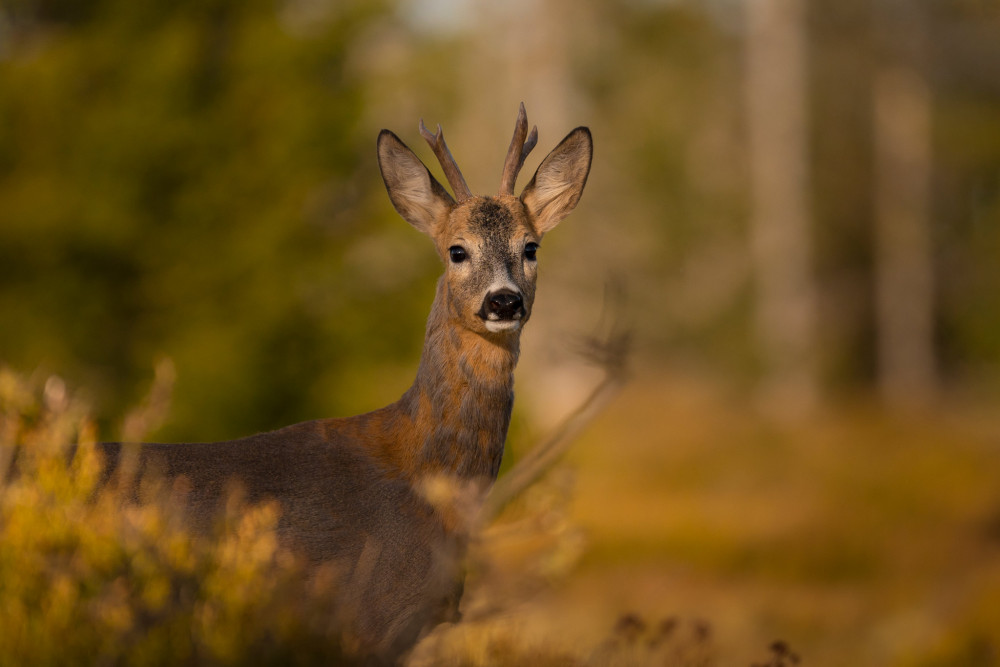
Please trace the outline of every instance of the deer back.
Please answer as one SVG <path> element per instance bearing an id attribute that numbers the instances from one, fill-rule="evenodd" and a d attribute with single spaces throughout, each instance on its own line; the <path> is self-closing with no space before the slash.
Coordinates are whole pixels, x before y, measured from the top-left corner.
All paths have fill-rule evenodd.
<path id="1" fill-rule="evenodd" d="M 496 196 L 472 196 L 439 130 L 434 136 L 420 123 L 422 133 L 441 163 L 455 196 L 438 183 L 415 154 L 393 133 L 383 129 L 376 144 L 380 169 L 392 204 L 410 224 L 431 237 L 444 266 L 428 320 L 422 356 L 415 381 L 399 401 L 374 412 L 345 419 L 322 419 L 228 442 L 139 445 L 137 456 L 139 477 L 149 469 L 184 484 L 187 516 L 194 532 L 209 533 L 228 494 L 235 489 L 249 502 L 277 501 L 282 509 L 278 529 L 282 544 L 317 565 L 330 566 L 337 572 L 338 594 L 351 628 L 373 660 L 397 662 L 423 631 L 454 613 L 461 588 L 458 564 L 467 536 L 468 498 L 474 506 L 497 476 L 513 403 L 513 371 L 518 357 L 520 333 L 532 312 L 537 274 L 537 254 L 542 238 L 576 206 L 588 177 L 592 152 L 591 133 L 585 128 L 574 129 L 543 161 L 519 197 L 513 193 L 517 175 L 537 138 L 537 129 L 529 134 L 522 104 Z M 478 492 L 452 498 L 450 507 L 428 495 L 428 482 L 441 478 Z M 111 479 L 126 457 L 122 444 L 103 444 L 107 462 L 105 480 Z"/>

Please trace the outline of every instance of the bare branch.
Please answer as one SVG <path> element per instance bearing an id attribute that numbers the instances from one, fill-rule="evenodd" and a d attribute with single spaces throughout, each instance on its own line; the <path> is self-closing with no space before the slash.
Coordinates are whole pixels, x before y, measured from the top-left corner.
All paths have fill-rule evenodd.
<path id="1" fill-rule="evenodd" d="M 604 370 L 605 376 L 583 403 L 560 424 L 547 440 L 537 446 L 505 475 L 496 482 L 486 499 L 480 518 L 480 526 L 485 526 L 494 518 L 514 499 L 544 475 L 568 450 L 577 437 L 614 398 L 625 384 L 627 377 L 627 363 L 631 345 L 631 331 L 621 327 L 621 315 L 611 317 L 610 331 L 602 336 L 596 335 L 585 339 L 579 350 L 581 356 L 589 362 L 599 366 Z M 623 301 L 620 284 L 613 281 L 606 288 L 604 321 L 609 307 L 619 306 Z"/>

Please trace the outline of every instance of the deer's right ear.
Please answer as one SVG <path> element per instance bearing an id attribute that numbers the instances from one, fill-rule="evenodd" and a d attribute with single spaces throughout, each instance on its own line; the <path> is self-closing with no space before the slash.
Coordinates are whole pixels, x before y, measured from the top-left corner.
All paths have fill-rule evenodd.
<path id="1" fill-rule="evenodd" d="M 443 219 L 454 205 L 454 200 L 444 188 L 438 183 L 419 159 L 394 133 L 388 130 L 382 130 L 379 135 L 377 145 L 378 162 L 381 174 L 394 207 L 405 220 L 422 232 L 432 234 L 436 223 Z"/>

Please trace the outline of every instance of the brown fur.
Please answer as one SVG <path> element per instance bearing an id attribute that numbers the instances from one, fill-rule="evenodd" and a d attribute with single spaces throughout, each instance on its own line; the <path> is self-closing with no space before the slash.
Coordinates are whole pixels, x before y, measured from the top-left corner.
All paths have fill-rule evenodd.
<path id="1" fill-rule="evenodd" d="M 395 662 L 409 650 L 422 631 L 441 621 L 456 607 L 461 587 L 457 566 L 465 539 L 462 520 L 428 498 L 425 482 L 440 477 L 486 489 L 497 477 L 513 403 L 513 372 L 518 356 L 520 331 L 530 315 L 535 289 L 535 262 L 525 256 L 526 243 L 535 243 L 574 207 L 587 179 L 592 151 L 589 131 L 578 127 L 549 155 L 519 199 L 510 195 L 467 198 L 457 204 L 413 154 L 392 132 L 382 131 L 377 142 L 380 167 L 392 202 L 403 218 L 432 237 L 445 266 L 429 316 L 421 361 L 414 384 L 397 402 L 376 411 L 349 418 L 311 421 L 233 441 L 197 444 L 145 444 L 140 447 L 140 466 L 154 462 L 168 478 L 187 478 L 187 512 L 194 531 L 209 531 L 228 489 L 237 484 L 249 502 L 278 500 L 282 510 L 278 532 L 284 544 L 315 563 L 334 563 L 339 569 L 338 589 L 350 628 L 373 660 Z M 520 294 L 523 309 L 515 316 L 493 324 L 483 318 L 491 288 L 502 285 Z M 122 446 L 104 444 L 109 477 L 119 464 Z M 449 248 L 458 244 L 467 251 L 467 259 L 457 263 L 449 260 Z"/>

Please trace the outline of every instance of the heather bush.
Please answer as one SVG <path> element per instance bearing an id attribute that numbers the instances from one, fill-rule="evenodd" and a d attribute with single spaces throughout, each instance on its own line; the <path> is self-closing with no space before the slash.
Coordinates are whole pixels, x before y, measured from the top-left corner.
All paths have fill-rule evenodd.
<path id="1" fill-rule="evenodd" d="M 195 538 L 185 531 L 178 508 L 183 488 L 168 488 L 154 479 L 142 480 L 142 505 L 122 505 L 112 484 L 99 485 L 101 462 L 95 448 L 95 428 L 83 405 L 54 376 L 43 383 L 2 370 L 0 378 L 0 580 L 0 665 L 102 664 L 304 664 L 343 662 L 350 642 L 340 635 L 321 577 L 306 574 L 300 562 L 278 546 L 275 530 L 279 510 L 275 505 L 244 506 L 234 495 L 221 515 L 213 538 Z"/>

